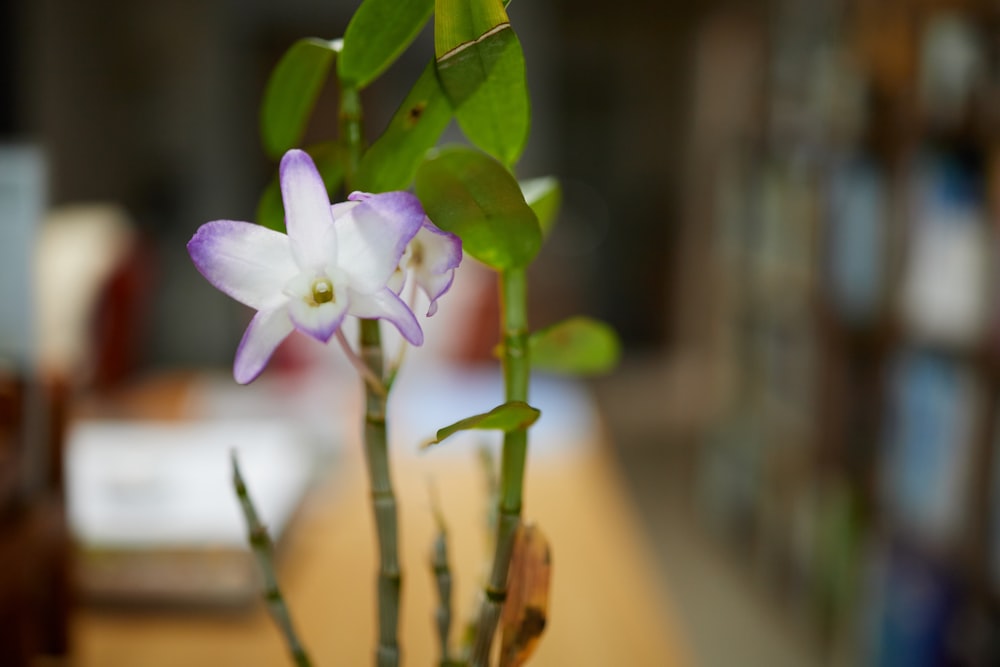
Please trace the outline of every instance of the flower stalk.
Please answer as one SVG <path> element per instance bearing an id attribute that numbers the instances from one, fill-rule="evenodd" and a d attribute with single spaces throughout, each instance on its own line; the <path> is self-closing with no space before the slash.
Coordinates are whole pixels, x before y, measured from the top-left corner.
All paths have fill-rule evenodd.
<path id="1" fill-rule="evenodd" d="M 503 604 L 507 596 L 507 583 L 511 556 L 521 518 L 524 473 L 528 440 L 526 427 L 505 433 L 501 458 L 500 487 L 495 548 L 490 576 L 485 589 L 477 624 L 477 632 L 470 663 L 474 667 L 487 667 L 494 637 Z M 524 268 L 511 268 L 500 272 L 501 323 L 505 396 L 507 401 L 527 401 L 530 372 L 530 362 L 528 353 L 527 290 L 526 274 Z"/>

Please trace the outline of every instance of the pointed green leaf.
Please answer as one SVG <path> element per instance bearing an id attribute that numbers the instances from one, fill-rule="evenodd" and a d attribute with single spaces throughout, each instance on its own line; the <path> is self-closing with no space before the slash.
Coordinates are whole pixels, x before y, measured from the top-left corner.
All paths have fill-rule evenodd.
<path id="1" fill-rule="evenodd" d="M 525 266 L 534 258 L 541 244 L 541 231 L 534 213 L 525 201 L 517 182 L 501 164 L 480 152 L 464 147 L 453 147 L 432 153 L 418 168 L 415 179 L 415 191 L 431 220 L 442 229 L 456 234 L 463 240 L 463 250 L 482 262 L 496 269 L 504 269 Z"/>
<path id="2" fill-rule="evenodd" d="M 306 147 L 306 151 L 312 157 L 332 199 L 338 195 L 344 177 L 346 156 L 343 146 L 334 142 L 327 142 Z M 278 177 L 276 174 L 260 197 L 256 211 L 256 222 L 261 225 L 280 232 L 285 232 L 284 213 Z"/>
<path id="3" fill-rule="evenodd" d="M 507 165 L 513 165 L 524 150 L 530 125 L 530 109 L 523 52 L 500 0 L 436 0 L 435 49 L 439 80 L 455 111 L 456 118 L 463 131 L 474 144 Z"/>
<path id="4" fill-rule="evenodd" d="M 519 184 L 526 201 L 535 213 L 541 227 L 543 237 L 547 237 L 555 223 L 562 200 L 562 191 L 558 180 L 553 177 L 543 177 L 524 181 Z"/>
<path id="5" fill-rule="evenodd" d="M 621 347 L 617 335 L 610 326 L 602 322 L 581 316 L 568 319 L 549 327 L 532 333 L 529 339 L 529 355 L 532 367 L 536 369 L 575 375 L 591 375 L 604 373 L 613 369 L 619 360 Z"/>
<path id="6" fill-rule="evenodd" d="M 365 153 L 361 161 L 356 182 L 358 189 L 369 192 L 383 192 L 406 189 L 412 182 L 417 168 L 429 149 L 435 145 L 452 117 L 451 108 L 437 80 L 433 63 L 429 63 L 391 120 L 386 130 Z"/>
<path id="7" fill-rule="evenodd" d="M 422 444 L 423 449 L 442 441 L 457 432 L 467 430 L 498 430 L 506 432 L 527 428 L 535 422 L 541 414 L 539 410 L 522 401 L 510 401 L 499 406 L 488 412 L 463 419 L 437 431 L 436 437 Z"/>
<path id="8" fill-rule="evenodd" d="M 426 23 L 434 8 L 434 0 L 364 0 L 353 16 L 345 32 L 343 53 L 338 63 L 338 74 L 341 81 L 346 85 L 360 89 L 366 86 L 390 66 L 414 39 Z"/>
<path id="9" fill-rule="evenodd" d="M 262 142 L 266 153 L 274 159 L 278 159 L 289 149 L 297 146 L 301 141 L 323 84 L 329 73 L 336 55 L 340 48 L 340 40 L 328 41 L 315 38 L 304 38 L 294 43 L 282 57 L 271 74 L 266 87 L 261 108 L 260 127 Z"/>

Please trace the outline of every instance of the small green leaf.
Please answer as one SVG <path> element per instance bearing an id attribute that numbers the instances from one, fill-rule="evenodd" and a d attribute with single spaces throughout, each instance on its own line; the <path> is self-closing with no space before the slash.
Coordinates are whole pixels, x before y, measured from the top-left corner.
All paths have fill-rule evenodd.
<path id="1" fill-rule="evenodd" d="M 509 401 L 485 413 L 466 418 L 438 430 L 435 437 L 422 444 L 420 448 L 425 448 L 438 443 L 457 432 L 467 430 L 498 430 L 506 432 L 527 428 L 535 422 L 541 414 L 539 410 L 522 401 Z"/>
<path id="2" fill-rule="evenodd" d="M 294 43 L 282 57 L 271 74 L 266 87 L 261 108 L 260 127 L 262 142 L 266 153 L 274 159 L 278 159 L 287 151 L 300 143 L 323 84 L 328 75 L 341 44 L 339 40 L 327 41 L 316 38 L 303 38 Z"/>
<path id="3" fill-rule="evenodd" d="M 535 213 L 541 227 L 543 237 L 547 237 L 556 221 L 562 198 L 562 191 L 558 180 L 553 177 L 543 177 L 524 181 L 519 184 L 526 201 Z"/>
<path id="4" fill-rule="evenodd" d="M 530 107 L 522 48 L 511 26 L 501 0 L 436 0 L 435 50 L 439 80 L 455 111 L 456 119 L 469 140 L 507 165 L 513 165 L 523 152 L 530 126 Z"/>
<path id="5" fill-rule="evenodd" d="M 338 74 L 341 81 L 346 85 L 360 89 L 366 86 L 390 66 L 414 39 L 428 20 L 434 8 L 434 0 L 364 0 L 353 16 L 345 32 L 343 53 L 338 63 Z"/>
<path id="6" fill-rule="evenodd" d="M 604 373 L 612 370 L 619 360 L 621 347 L 617 335 L 608 324 L 589 318 L 580 316 L 568 319 L 549 327 L 532 333 L 529 339 L 529 354 L 532 367 L 539 370 L 578 375 L 591 375 Z"/>
<path id="7" fill-rule="evenodd" d="M 451 107 L 437 80 L 433 63 L 429 63 L 391 120 L 386 130 L 365 153 L 361 161 L 356 181 L 358 189 L 370 192 L 384 192 L 409 188 L 417 168 L 429 149 L 435 145 L 452 117 Z"/>
<path id="8" fill-rule="evenodd" d="M 479 152 L 465 147 L 453 147 L 432 153 L 418 168 L 415 179 L 415 191 L 431 220 L 442 229 L 456 234 L 462 239 L 464 251 L 496 270 L 526 266 L 536 255 L 541 245 L 541 231 L 534 213 L 525 201 L 517 182 L 501 164 Z"/>
<path id="9" fill-rule="evenodd" d="M 344 176 L 346 155 L 342 146 L 334 142 L 327 142 L 307 147 L 306 151 L 312 157 L 323 180 L 331 200 L 338 195 Z M 260 197 L 256 211 L 256 222 L 261 225 L 280 232 L 285 232 L 284 212 L 278 176 L 276 174 Z"/>

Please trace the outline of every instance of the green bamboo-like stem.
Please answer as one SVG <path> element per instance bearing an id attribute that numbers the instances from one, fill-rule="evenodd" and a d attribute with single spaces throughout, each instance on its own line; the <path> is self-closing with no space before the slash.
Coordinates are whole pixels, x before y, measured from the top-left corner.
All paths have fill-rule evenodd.
<path id="1" fill-rule="evenodd" d="M 402 576 L 398 556 L 398 524 L 396 499 L 391 482 L 386 424 L 386 393 L 370 382 L 365 382 L 365 407 L 364 444 L 379 553 L 379 566 L 377 576 L 378 622 L 378 642 L 375 658 L 376 667 L 397 667 L 400 662 L 400 648 L 397 640 Z M 348 157 L 345 172 L 345 186 L 349 193 L 354 189 L 356 176 L 363 152 L 362 111 L 359 90 L 350 86 L 342 86 L 340 109 L 341 139 L 346 148 Z M 375 378 L 380 379 L 384 388 L 384 364 L 379 322 L 375 320 L 360 320 L 360 358 Z"/>
<path id="2" fill-rule="evenodd" d="M 379 569 L 377 577 L 379 626 L 376 664 L 380 667 L 394 667 L 399 664 L 400 654 L 397 638 L 401 585 L 401 571 L 398 558 L 398 525 L 396 500 L 391 481 L 386 426 L 386 397 L 365 384 L 366 394 L 365 427 L 365 450 L 375 519 L 379 553 Z M 361 357 L 378 377 L 383 374 L 383 354 L 378 320 L 361 320 Z"/>
<path id="3" fill-rule="evenodd" d="M 505 434 L 502 449 L 496 542 L 491 572 L 480 609 L 476 639 L 473 648 L 471 663 L 472 667 L 488 667 L 492 644 L 502 607 L 507 594 L 507 583 L 511 554 L 521 517 L 522 495 L 527 446 L 527 429 L 518 429 Z M 503 354 L 502 360 L 505 385 L 505 397 L 507 401 L 527 401 L 530 370 L 528 354 L 527 291 L 526 273 L 522 267 L 502 271 L 500 275 L 500 294 L 502 318 Z"/>
<path id="4" fill-rule="evenodd" d="M 444 532 L 440 532 L 436 538 L 433 546 L 432 563 L 431 563 L 438 591 L 439 605 L 435 615 L 437 626 L 442 666 L 450 663 L 449 639 L 452 617 L 452 603 L 451 599 L 452 583 L 452 577 L 448 559 L 446 536 Z"/>
<path id="5" fill-rule="evenodd" d="M 447 534 L 447 530 L 443 514 L 432 486 L 431 491 L 433 509 L 438 530 L 431 551 L 431 566 L 438 592 L 439 604 L 435 614 L 435 618 L 437 625 L 440 655 L 439 667 L 448 667 L 453 664 L 449 647 L 449 639 L 453 615 L 452 610 L 452 575 L 449 560 Z"/>
<path id="6" fill-rule="evenodd" d="M 349 193 L 353 190 L 355 178 L 359 167 L 364 149 L 362 122 L 362 110 L 360 94 L 357 88 L 350 86 L 341 86 L 341 92 L 339 118 L 341 134 L 341 140 L 347 151 L 347 163 L 345 167 L 345 186 Z"/>
<path id="7" fill-rule="evenodd" d="M 269 612 L 282 634 L 294 663 L 298 667 L 310 667 L 311 663 L 307 653 L 298 638 L 288 609 L 278 583 L 273 557 L 273 544 L 266 528 L 261 522 L 239 469 L 236 453 L 231 454 L 233 484 L 247 525 L 248 540 L 264 579 L 263 597 L 267 605 Z"/>

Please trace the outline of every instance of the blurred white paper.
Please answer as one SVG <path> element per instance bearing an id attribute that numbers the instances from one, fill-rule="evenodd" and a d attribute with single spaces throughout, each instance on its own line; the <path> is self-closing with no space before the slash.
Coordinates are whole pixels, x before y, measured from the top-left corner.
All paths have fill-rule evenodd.
<path id="1" fill-rule="evenodd" d="M 72 427 L 67 440 L 66 479 L 67 505 L 72 533 L 82 549 L 80 580 L 85 594 L 121 596 L 142 595 L 150 598 L 250 594 L 257 581 L 246 543 L 246 526 L 232 485 L 230 452 L 236 450 L 241 470 L 260 517 L 276 542 L 281 537 L 311 482 L 312 459 L 299 431 L 286 421 L 223 421 L 164 422 L 83 421 Z"/>

